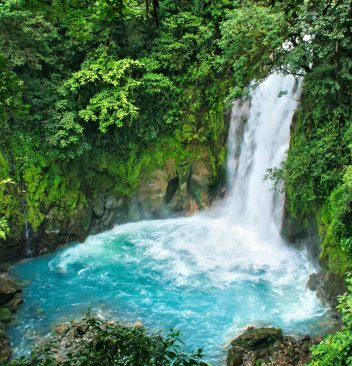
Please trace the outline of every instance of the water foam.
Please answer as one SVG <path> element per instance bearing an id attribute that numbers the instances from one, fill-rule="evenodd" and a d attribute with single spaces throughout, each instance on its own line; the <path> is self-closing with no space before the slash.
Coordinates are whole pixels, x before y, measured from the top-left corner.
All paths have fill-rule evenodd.
<path id="1" fill-rule="evenodd" d="M 22 351 L 28 347 L 26 336 L 47 330 L 53 322 L 70 314 L 74 317 L 86 310 L 87 306 L 92 306 L 101 314 L 132 323 L 138 319 L 153 329 L 167 329 L 175 326 L 183 331 L 185 340 L 193 347 L 203 346 L 208 358 L 219 365 L 224 356 L 223 346 L 242 328 L 250 324 L 270 324 L 282 327 L 289 332 L 313 331 L 326 310 L 319 303 L 314 293 L 305 288 L 306 278 L 314 269 L 304 252 L 287 246 L 280 235 L 284 196 L 271 190 L 270 184 L 262 180 L 267 168 L 279 167 L 285 156 L 289 141 L 290 124 L 299 92 L 299 83 L 293 77 L 273 75 L 253 91 L 250 99 L 237 101 L 233 107 L 228 147 L 229 193 L 224 202 L 209 211 L 186 218 L 146 221 L 118 226 L 107 232 L 89 237 L 84 244 L 76 244 L 51 255 L 18 265 L 13 270 L 23 278 L 30 279 L 31 283 L 24 291 L 25 303 L 19 314 L 19 323 L 11 328 L 12 342 Z M 287 90 L 293 99 L 276 97 L 281 89 Z M 45 312 L 40 318 L 33 315 L 35 307 L 43 308 Z"/>

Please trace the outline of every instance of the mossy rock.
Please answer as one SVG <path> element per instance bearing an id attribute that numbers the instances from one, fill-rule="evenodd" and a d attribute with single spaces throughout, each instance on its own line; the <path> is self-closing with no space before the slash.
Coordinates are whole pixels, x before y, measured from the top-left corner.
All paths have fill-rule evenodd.
<path id="1" fill-rule="evenodd" d="M 149 214 L 158 216 L 164 204 L 168 185 L 168 176 L 166 170 L 157 169 L 151 173 L 148 177 L 144 178 L 141 182 L 138 191 L 138 199 L 139 203 L 142 208 L 145 215 Z"/>
<path id="2" fill-rule="evenodd" d="M 14 298 L 17 293 L 21 292 L 21 290 L 19 286 L 18 286 L 13 282 L 6 278 L 0 277 L 0 306 L 3 305 L 7 304 L 9 302 Z"/>
<path id="3" fill-rule="evenodd" d="M 236 338 L 231 342 L 231 346 L 238 346 L 247 350 L 251 350 L 269 346 L 277 341 L 277 340 L 282 338 L 282 332 L 280 329 L 269 327 L 271 328 L 262 327 L 264 328 L 250 328 L 245 332 Z"/>
<path id="4" fill-rule="evenodd" d="M 198 160 L 193 162 L 191 166 L 191 170 L 188 185 L 189 192 L 191 196 L 197 203 L 199 207 L 204 207 L 208 206 L 209 197 L 208 196 L 209 186 L 211 181 L 212 175 L 211 170 L 207 161 L 203 160 Z"/>
<path id="5" fill-rule="evenodd" d="M 11 322 L 12 320 L 12 315 L 9 309 L 5 308 L 0 308 L 0 321 L 6 324 Z"/>
<path id="6" fill-rule="evenodd" d="M 256 354 L 261 355 L 264 350 L 264 354 L 268 352 L 275 342 L 282 339 L 282 330 L 275 328 L 257 328 L 249 327 L 245 332 L 237 337 L 231 341 L 229 350 L 228 351 L 227 362 L 227 366 L 242 366 L 243 364 L 244 356 L 252 352 Z"/>

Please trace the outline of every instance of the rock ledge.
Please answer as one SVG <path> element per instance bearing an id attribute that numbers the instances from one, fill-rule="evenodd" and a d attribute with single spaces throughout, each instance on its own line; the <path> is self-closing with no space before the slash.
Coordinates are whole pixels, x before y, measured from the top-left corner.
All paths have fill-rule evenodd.
<path id="1" fill-rule="evenodd" d="M 289 336 L 284 336 L 281 330 L 276 328 L 259 328 L 249 327 L 245 332 L 231 341 L 227 358 L 227 366 L 255 366 L 259 365 L 264 366 L 303 366 L 310 360 L 310 354 L 309 347 L 319 340 L 313 340 L 308 336 L 299 339 Z"/>

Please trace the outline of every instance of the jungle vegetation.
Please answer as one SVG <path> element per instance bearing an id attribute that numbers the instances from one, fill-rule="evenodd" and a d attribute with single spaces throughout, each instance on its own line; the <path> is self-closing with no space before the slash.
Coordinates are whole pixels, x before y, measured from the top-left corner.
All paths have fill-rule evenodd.
<path id="1" fill-rule="evenodd" d="M 318 224 L 323 242 L 321 258 L 325 266 L 342 276 L 352 269 L 352 168 L 351 164 L 352 132 L 352 2 L 344 0 L 83 0 L 2 0 L 0 8 L 0 239 L 16 234 L 17 223 L 24 223 L 21 202 L 26 201 L 30 225 L 35 229 L 42 222 L 47 205 L 56 200 L 67 213 L 85 200 L 85 191 L 97 172 L 105 170 L 118 182 L 120 192 L 129 196 L 138 182 L 139 162 L 147 156 L 158 156 L 161 160 L 166 150 L 180 152 L 184 155 L 191 144 L 198 143 L 209 147 L 216 165 L 220 170 L 224 160 L 224 150 L 219 141 L 219 135 L 224 128 L 223 120 L 224 112 L 234 98 L 248 94 L 250 82 L 259 82 L 275 71 L 293 74 L 304 79 L 300 107 L 295 116 L 288 158 L 283 167 L 270 173 L 274 179 L 283 180 L 290 214 L 306 226 L 313 218 Z M 325 339 L 313 352 L 312 365 L 351 365 L 351 299 L 349 294 L 341 298 L 340 307 L 346 324 L 342 331 Z M 107 164 L 112 155 L 115 164 Z"/>

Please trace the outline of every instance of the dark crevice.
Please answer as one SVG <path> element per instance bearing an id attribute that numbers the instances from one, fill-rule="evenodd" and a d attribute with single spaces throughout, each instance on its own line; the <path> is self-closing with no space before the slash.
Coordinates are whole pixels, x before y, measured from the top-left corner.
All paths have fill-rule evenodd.
<path id="1" fill-rule="evenodd" d="M 177 190 L 179 186 L 179 178 L 177 177 L 175 177 L 168 182 L 168 184 L 165 196 L 165 203 L 169 203 L 173 197 Z"/>

